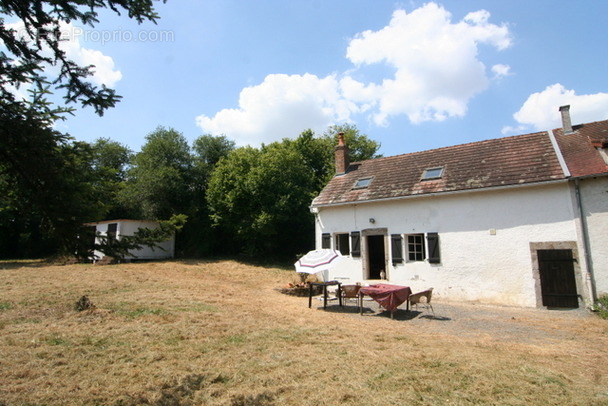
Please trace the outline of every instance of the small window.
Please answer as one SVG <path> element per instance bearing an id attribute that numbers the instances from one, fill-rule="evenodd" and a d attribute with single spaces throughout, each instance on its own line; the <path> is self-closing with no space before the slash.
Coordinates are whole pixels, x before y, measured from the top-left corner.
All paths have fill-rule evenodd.
<path id="1" fill-rule="evenodd" d="M 329 233 L 323 233 L 322 236 L 321 243 L 322 241 L 321 248 L 324 249 L 330 249 L 331 247 L 331 234 Z"/>
<path id="2" fill-rule="evenodd" d="M 340 251 L 342 255 L 346 255 L 344 256 L 350 255 L 350 246 L 349 241 L 350 243 L 349 234 L 347 233 L 340 233 L 335 236 L 336 249 Z"/>
<path id="3" fill-rule="evenodd" d="M 415 234 L 407 236 L 408 248 L 407 246 L 408 254 L 408 261 L 424 261 L 425 257 L 425 249 L 424 234 Z"/>
<path id="4" fill-rule="evenodd" d="M 437 179 L 441 178 L 443 173 L 443 167 L 438 167 L 434 168 L 431 168 L 425 169 L 422 176 L 422 180 L 426 180 Z"/>
<path id="5" fill-rule="evenodd" d="M 353 189 L 367 188 L 370 184 L 373 178 L 371 177 L 366 177 L 368 178 L 364 178 L 358 179 L 353 187 Z"/>

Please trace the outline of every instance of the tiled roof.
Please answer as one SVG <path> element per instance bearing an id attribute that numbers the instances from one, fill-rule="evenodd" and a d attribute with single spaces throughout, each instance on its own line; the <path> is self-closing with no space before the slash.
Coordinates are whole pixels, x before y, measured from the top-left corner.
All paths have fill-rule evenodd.
<path id="1" fill-rule="evenodd" d="M 554 130 L 561 152 L 572 176 L 576 177 L 607 173 L 608 167 L 603 159 L 597 151 L 595 147 L 606 148 L 608 145 L 608 121 L 601 121 L 573 126 L 573 133 L 568 134 L 564 134 L 561 129 Z"/>
<path id="2" fill-rule="evenodd" d="M 313 206 L 319 206 L 343 203 L 350 203 L 435 193 L 482 189 L 486 188 L 554 181 L 568 178 L 562 168 L 548 132 L 541 132 L 489 140 L 394 156 L 351 163 L 346 173 L 333 177 L 320 194 L 313 202 Z M 599 173 L 608 172 L 607 168 L 598 152 L 591 145 L 589 141 L 590 134 L 607 134 L 601 132 L 608 130 L 608 121 L 575 127 L 572 134 L 562 134 L 561 130 L 553 130 L 572 176 L 581 176 L 592 171 Z M 444 167 L 441 179 L 421 180 L 424 169 Z M 353 188 L 357 179 L 373 177 L 372 181 L 367 188 Z M 592 163 L 592 168 L 587 168 L 587 163 Z"/>

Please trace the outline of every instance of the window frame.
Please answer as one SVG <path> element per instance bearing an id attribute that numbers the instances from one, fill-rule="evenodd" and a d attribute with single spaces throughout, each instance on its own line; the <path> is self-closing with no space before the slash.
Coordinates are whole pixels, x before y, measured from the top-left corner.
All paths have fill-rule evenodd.
<path id="1" fill-rule="evenodd" d="M 357 179 L 354 184 L 352 188 L 353 189 L 364 189 L 369 187 L 372 182 L 374 178 L 373 176 L 368 176 L 370 177 L 365 177 Z M 360 182 L 365 182 L 365 184 L 361 185 Z"/>
<path id="2" fill-rule="evenodd" d="M 340 253 L 344 256 L 349 256 L 351 251 L 350 248 L 350 234 L 347 232 L 338 232 L 340 233 L 335 233 L 334 238 L 334 245 L 336 250 L 340 251 Z M 344 250 L 343 249 L 342 245 L 345 245 Z"/>
<path id="3" fill-rule="evenodd" d="M 443 176 L 444 170 L 444 166 L 439 166 L 441 167 L 433 167 L 427 168 L 423 171 L 421 179 L 423 181 L 428 180 L 432 180 L 441 179 Z M 438 171 L 438 175 L 430 175 L 435 172 Z"/>
<path id="4" fill-rule="evenodd" d="M 324 249 L 331 249 L 331 234 L 329 233 L 322 233 L 321 238 L 321 248 Z"/>
<path id="5" fill-rule="evenodd" d="M 416 233 L 414 234 L 406 234 L 405 245 L 406 243 L 405 257 L 407 262 L 423 262 L 427 259 L 427 255 L 425 243 L 425 233 Z M 415 241 L 411 242 L 410 238 L 416 239 Z"/>

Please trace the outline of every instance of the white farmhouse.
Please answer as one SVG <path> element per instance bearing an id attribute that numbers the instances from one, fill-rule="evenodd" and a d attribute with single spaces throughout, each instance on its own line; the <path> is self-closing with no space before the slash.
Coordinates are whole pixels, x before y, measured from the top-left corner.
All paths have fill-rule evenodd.
<path id="1" fill-rule="evenodd" d="M 342 136 L 336 149 L 336 174 L 311 204 L 316 220 L 316 247 L 339 249 L 347 258 L 330 271 L 329 278 L 348 283 L 360 282 L 366 284 L 382 281 L 411 287 L 414 292 L 432 287 L 434 295 L 450 300 L 534 307 L 577 307 L 590 304 L 601 294 L 608 292 L 608 121 L 571 126 L 568 105 L 561 109 L 563 127 L 558 129 L 352 163 L 348 162 L 348 151 Z"/>
<path id="2" fill-rule="evenodd" d="M 112 220 L 90 223 L 85 225 L 95 227 L 95 243 L 101 243 L 100 239 L 97 235 L 98 232 L 101 236 L 105 236 L 119 240 L 123 236 L 128 236 L 133 235 L 138 229 L 142 228 L 155 229 L 159 227 L 159 223 L 155 221 L 145 220 L 130 220 L 122 219 L 118 220 Z M 139 260 L 153 260 L 173 258 L 175 250 L 175 238 L 173 237 L 168 240 L 158 244 L 160 248 L 153 248 L 145 246 L 138 250 L 132 250 L 129 255 L 125 258 L 126 261 Z M 94 251 L 94 256 L 97 261 L 103 259 L 105 255 L 99 251 Z"/>

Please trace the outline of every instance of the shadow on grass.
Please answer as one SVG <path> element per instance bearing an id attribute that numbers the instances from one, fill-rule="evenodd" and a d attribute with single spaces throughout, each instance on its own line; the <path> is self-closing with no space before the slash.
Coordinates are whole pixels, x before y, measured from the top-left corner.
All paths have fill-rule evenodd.
<path id="1" fill-rule="evenodd" d="M 391 314 L 390 312 L 372 304 L 369 307 L 364 304 L 361 312 L 357 304 L 351 303 L 345 303 L 341 307 L 336 300 L 329 300 L 326 309 L 323 308 L 322 301 L 320 306 L 314 307 L 316 310 L 334 313 L 351 314 L 357 314 L 361 313 L 361 317 L 381 317 L 391 319 Z M 439 321 L 449 321 L 453 319 L 447 317 L 434 315 L 430 313 L 416 310 L 407 310 L 398 308 L 394 311 L 392 320 L 399 321 L 406 321 L 418 318 Z"/>
<path id="2" fill-rule="evenodd" d="M 0 260 L 0 271 L 5 270 L 12 270 L 20 268 L 36 268 L 46 266 L 50 264 L 44 260 L 40 259 L 24 259 L 22 260 Z"/>

